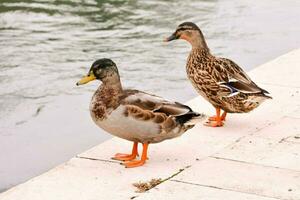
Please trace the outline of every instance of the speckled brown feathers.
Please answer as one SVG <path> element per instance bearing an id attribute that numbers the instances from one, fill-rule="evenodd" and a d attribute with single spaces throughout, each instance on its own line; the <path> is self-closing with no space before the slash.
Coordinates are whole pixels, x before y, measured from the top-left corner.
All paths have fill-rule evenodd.
<path id="1" fill-rule="evenodd" d="M 126 108 L 125 112 L 126 116 L 131 116 L 138 120 L 148 121 L 149 120 L 157 124 L 159 124 L 160 128 L 161 131 L 168 132 L 172 129 L 174 129 L 177 125 L 176 121 L 174 116 L 169 116 L 165 113 L 161 112 L 154 112 L 150 110 L 145 110 L 140 108 L 140 107 L 132 105 L 127 105 Z"/>
<path id="2" fill-rule="evenodd" d="M 246 74 L 241 68 L 232 61 L 228 59 L 215 57 L 211 55 L 207 49 L 203 49 L 193 48 L 188 59 L 186 68 L 188 76 L 196 90 L 215 107 L 220 108 L 227 112 L 235 113 L 248 112 L 255 108 L 265 99 L 270 98 L 269 96 L 265 95 L 266 91 L 258 87 Z"/>
<path id="3" fill-rule="evenodd" d="M 108 112 L 111 110 L 115 109 L 120 104 L 120 100 L 119 95 L 120 97 L 119 91 L 120 93 L 120 88 L 116 87 L 106 87 L 105 85 L 101 85 L 94 94 L 91 102 L 90 109 L 93 114 L 94 112 L 94 117 L 100 120 L 102 120 L 106 118 Z"/>

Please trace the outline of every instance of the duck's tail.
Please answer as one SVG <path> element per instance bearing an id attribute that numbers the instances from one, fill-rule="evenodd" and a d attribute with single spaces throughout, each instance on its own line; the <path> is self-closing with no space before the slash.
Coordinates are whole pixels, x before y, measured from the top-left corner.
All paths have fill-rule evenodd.
<path id="1" fill-rule="evenodd" d="M 182 125 L 188 129 L 192 128 L 198 123 L 205 120 L 206 116 L 203 114 L 198 113 L 191 111 L 187 113 L 183 115 L 177 116 L 176 115 L 176 119 L 175 117 L 176 122 Z"/>
<path id="2" fill-rule="evenodd" d="M 271 97 L 269 92 L 266 90 L 262 88 L 257 86 L 261 91 L 260 95 L 261 93 L 261 97 L 262 96 L 266 99 L 272 99 L 272 97 Z"/>

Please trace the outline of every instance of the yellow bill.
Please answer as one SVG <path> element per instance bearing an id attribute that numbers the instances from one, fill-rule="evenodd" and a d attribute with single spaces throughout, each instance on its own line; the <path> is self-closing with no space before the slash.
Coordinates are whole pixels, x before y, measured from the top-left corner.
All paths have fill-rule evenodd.
<path id="1" fill-rule="evenodd" d="M 92 71 L 90 74 L 84 77 L 79 81 L 75 84 L 78 86 L 79 85 L 85 84 L 96 79 L 95 75 L 94 75 Z"/>

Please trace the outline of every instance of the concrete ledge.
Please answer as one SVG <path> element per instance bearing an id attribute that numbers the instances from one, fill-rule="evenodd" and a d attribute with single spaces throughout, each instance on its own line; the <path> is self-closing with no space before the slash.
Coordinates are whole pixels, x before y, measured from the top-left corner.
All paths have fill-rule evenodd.
<path id="1" fill-rule="evenodd" d="M 227 199 L 271 200 L 279 199 L 300 200 L 300 78 L 300 48 L 280 57 L 251 71 L 250 75 L 253 79 L 270 92 L 274 99 L 266 102 L 256 110 L 248 114 L 230 114 L 224 128 L 209 128 L 200 124 L 179 138 L 150 146 L 149 151 L 150 160 L 142 167 L 130 169 L 126 169 L 117 162 L 109 159 L 115 152 L 129 152 L 132 144 L 118 138 L 114 138 L 83 153 L 46 173 L 32 179 L 1 194 L 0 199 L 11 200 L 21 199 L 36 200 L 67 200 L 86 199 L 84 200 L 115 199 L 206 199 L 212 200 Z M 132 184 L 141 181 L 148 181 L 154 178 L 168 179 L 145 193 L 136 193 Z M 199 96 L 187 103 L 198 111 L 213 114 L 213 108 Z"/>

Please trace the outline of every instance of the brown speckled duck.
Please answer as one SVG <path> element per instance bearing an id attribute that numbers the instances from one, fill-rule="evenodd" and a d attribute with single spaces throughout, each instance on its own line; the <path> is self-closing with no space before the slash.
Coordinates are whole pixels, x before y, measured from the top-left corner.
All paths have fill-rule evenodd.
<path id="1" fill-rule="evenodd" d="M 131 154 L 124 154 L 118 153 L 112 159 L 129 162 L 122 163 L 127 167 L 135 167 L 143 165 L 147 158 L 147 151 L 149 143 L 157 143 L 167 139 L 178 137 L 191 128 L 199 121 L 205 119 L 204 115 L 194 112 L 187 106 L 179 103 L 166 100 L 160 97 L 136 90 L 126 90 L 122 88 L 118 71 L 116 64 L 111 59 L 99 59 L 93 63 L 87 75 L 80 80 L 77 85 L 85 84 L 97 79 L 103 82 L 93 96 L 90 105 L 90 113 L 93 120 L 98 126 L 113 135 L 134 142 Z M 138 143 L 143 143 L 143 151 L 140 160 L 134 160 L 138 154 Z"/>
<path id="2" fill-rule="evenodd" d="M 229 59 L 216 57 L 211 54 L 201 31 L 196 24 L 189 22 L 184 22 L 178 26 L 175 32 L 164 41 L 169 41 L 177 39 L 182 39 L 187 41 L 193 46 L 187 61 L 186 69 L 188 77 L 200 95 L 210 102 L 216 108 L 216 116 L 210 117 L 208 121 L 204 124 L 209 126 L 216 127 L 223 126 L 223 122 L 225 119 L 227 113 L 246 113 L 256 108 L 266 99 L 270 99 L 269 93 L 255 84 L 245 72 L 235 63 Z M 221 108 L 224 111 L 221 115 Z"/>

